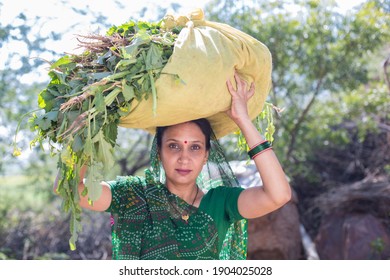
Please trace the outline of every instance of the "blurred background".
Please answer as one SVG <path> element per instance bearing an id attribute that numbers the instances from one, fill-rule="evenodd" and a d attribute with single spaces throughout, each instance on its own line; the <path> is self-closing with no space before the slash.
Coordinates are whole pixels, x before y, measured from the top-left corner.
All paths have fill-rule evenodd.
<path id="1" fill-rule="evenodd" d="M 31 1 L 0 0 L 0 259 L 111 259 L 111 247 L 109 214 L 84 211 L 82 215 L 83 226 L 75 252 L 69 249 L 69 215 L 62 210 L 61 199 L 53 195 L 52 187 L 56 171 L 57 156 L 51 156 L 46 147 L 30 146 L 33 136 L 28 129 L 28 112 L 37 108 L 37 96 L 50 80 L 46 72 L 50 64 L 65 54 L 79 52 L 76 36 L 92 33 L 104 33 L 110 26 L 122 24 L 130 19 L 136 20 L 159 21 L 167 12 L 187 14 L 192 8 L 200 7 L 204 9 L 206 20 L 226 23 L 251 35 L 268 46 L 273 56 L 273 86 L 267 101 L 284 110 L 273 117 L 276 126 L 274 149 L 290 180 L 294 193 L 292 201 L 282 208 L 264 217 L 249 221 L 248 259 L 390 259 L 390 28 L 390 2 L 383 0 L 361 1 L 301 0 L 255 0 L 251 1 L 213 0 L 192 1 L 63 1 L 59 0 Z M 116 165 L 110 174 L 105 174 L 108 181 L 117 175 L 136 174 L 148 167 L 148 152 L 152 137 L 143 131 L 120 128 L 116 153 Z M 253 165 L 246 165 L 246 155 L 237 153 L 236 139 L 233 135 L 224 137 L 221 141 L 236 173 L 245 187 L 262 182 L 254 174 Z M 16 139 L 23 153 L 18 157 L 13 157 L 13 142 L 18 125 L 21 129 Z"/>

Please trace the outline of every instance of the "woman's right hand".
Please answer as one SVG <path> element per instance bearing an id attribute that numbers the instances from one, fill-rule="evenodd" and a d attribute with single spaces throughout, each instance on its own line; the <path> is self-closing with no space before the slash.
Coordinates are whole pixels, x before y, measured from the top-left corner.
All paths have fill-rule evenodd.
<path id="1" fill-rule="evenodd" d="M 228 90 L 232 97 L 232 101 L 230 109 L 226 112 L 229 117 L 239 125 L 242 121 L 251 121 L 248 112 L 247 104 L 250 98 L 252 98 L 255 92 L 255 86 L 252 82 L 249 88 L 247 82 L 241 78 L 237 72 L 235 72 L 234 76 L 236 83 L 236 90 L 233 86 L 230 80 L 227 80 L 227 84 Z"/>

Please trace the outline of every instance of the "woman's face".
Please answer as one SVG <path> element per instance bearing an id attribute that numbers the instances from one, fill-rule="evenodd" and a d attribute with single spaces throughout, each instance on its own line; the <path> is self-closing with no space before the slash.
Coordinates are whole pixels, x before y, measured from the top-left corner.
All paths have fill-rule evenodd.
<path id="1" fill-rule="evenodd" d="M 198 176 L 207 160 L 208 152 L 206 149 L 206 137 L 196 123 L 189 122 L 180 124 L 169 127 L 165 130 L 162 138 L 160 150 L 160 157 L 166 176 L 167 185 L 170 186 L 170 184 L 177 186 L 182 185 L 194 185 Z"/>

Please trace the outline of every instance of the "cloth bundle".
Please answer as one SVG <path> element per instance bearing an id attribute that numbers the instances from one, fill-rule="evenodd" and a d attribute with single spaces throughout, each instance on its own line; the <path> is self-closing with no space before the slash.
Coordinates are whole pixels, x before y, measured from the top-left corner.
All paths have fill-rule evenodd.
<path id="1" fill-rule="evenodd" d="M 249 100 L 248 108 L 250 117 L 254 119 L 262 110 L 271 86 L 272 59 L 269 50 L 264 44 L 245 33 L 225 24 L 204 20 L 204 12 L 200 9 L 190 13 L 185 27 L 181 31 L 175 43 L 174 51 L 156 83 L 157 95 L 157 110 L 154 115 L 152 111 L 153 101 L 149 99 L 138 102 L 134 100 L 129 114 L 121 119 L 119 126 L 133 128 L 142 128 L 154 134 L 155 126 L 164 126 L 184 122 L 192 119 L 207 118 L 211 124 L 218 139 L 236 130 L 237 126 L 224 112 L 229 109 L 231 102 L 231 96 L 225 83 L 229 79 L 234 80 L 233 76 L 235 71 L 249 83 L 255 82 L 255 95 Z M 179 19 L 183 21 L 183 15 Z"/>

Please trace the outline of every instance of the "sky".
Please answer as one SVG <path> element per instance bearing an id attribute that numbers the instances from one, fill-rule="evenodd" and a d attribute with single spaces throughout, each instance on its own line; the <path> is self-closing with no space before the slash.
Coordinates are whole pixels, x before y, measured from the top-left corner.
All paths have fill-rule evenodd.
<path id="1" fill-rule="evenodd" d="M 169 7 L 171 3 L 180 3 L 181 7 L 180 12 L 186 14 L 194 8 L 198 7 L 203 8 L 209 0 L 166 0 L 162 1 L 154 0 L 122 0 L 119 7 L 119 1 L 111 0 L 62 0 L 17 0 L 19 5 L 15 5 L 15 0 L 0 0 L 0 23 L 5 24 L 12 23 L 19 14 L 23 12 L 28 18 L 37 16 L 41 18 L 45 18 L 45 23 L 39 26 L 42 35 L 49 34 L 55 27 L 55 31 L 67 30 L 73 23 L 78 22 L 77 26 L 72 26 L 72 32 L 77 33 L 82 32 L 95 31 L 98 26 L 91 25 L 93 13 L 102 13 L 108 18 L 107 22 L 111 25 L 118 25 L 128 21 L 130 17 L 136 18 L 142 20 L 154 20 L 158 5 Z M 142 18 L 134 15 L 139 15 L 144 7 L 148 7 L 148 13 Z M 81 15 L 74 12 L 74 9 L 86 10 L 91 12 L 85 15 Z M 58 47 L 66 49 L 72 45 L 64 44 L 65 38 Z M 66 2 L 66 6 L 61 2 Z"/>
<path id="2" fill-rule="evenodd" d="M 141 11 L 143 7 L 148 6 L 150 11 L 146 16 L 145 20 L 153 18 L 154 9 L 157 5 L 168 6 L 172 3 L 180 3 L 181 7 L 180 12 L 186 14 L 194 8 L 199 7 L 203 8 L 211 0 L 121 0 L 122 7 L 116 5 L 114 0 L 25 0 L 0 0 L 0 22 L 3 24 L 12 23 L 21 12 L 25 13 L 29 17 L 36 17 L 47 18 L 46 23 L 36 28 L 41 28 L 42 35 L 50 33 L 55 27 L 56 31 L 65 30 L 74 22 L 80 23 L 72 29 L 75 32 L 84 32 L 87 30 L 96 30 L 96 26 L 91 25 L 91 15 L 86 14 L 85 16 L 77 15 L 72 9 L 82 9 L 86 7 L 91 11 L 102 12 L 108 18 L 108 22 L 113 25 L 117 25 L 126 22 L 130 17 L 135 15 Z M 342 10 L 347 10 L 363 1 L 364 0 L 336 0 Z M 64 39 L 59 45 L 60 48 L 66 49 L 72 44 L 66 44 Z M 66 9 L 62 2 L 66 2 Z"/>
<path id="3" fill-rule="evenodd" d="M 181 7 L 178 12 L 182 14 L 187 14 L 193 9 L 198 7 L 203 8 L 211 0 L 123 0 L 119 1 L 111 0 L 5 0 L 0 0 L 0 25 L 17 24 L 17 17 L 20 13 L 24 13 L 28 18 L 40 18 L 40 24 L 31 24 L 33 27 L 32 34 L 40 33 L 41 36 L 47 36 L 54 31 L 63 34 L 61 40 L 55 41 L 50 41 L 44 44 L 44 48 L 48 50 L 55 50 L 58 54 L 73 53 L 77 52 L 77 42 L 76 38 L 78 34 L 84 34 L 93 33 L 99 30 L 103 33 L 102 27 L 92 23 L 94 14 L 103 13 L 107 18 L 106 22 L 110 25 L 118 25 L 127 21 L 131 18 L 136 18 L 142 20 L 156 20 L 157 6 L 169 7 L 171 3 L 180 3 Z M 2 61 L 6 61 L 7 56 L 7 52 L 17 49 L 21 55 L 27 54 L 26 44 L 16 41 L 0 49 L 0 69 L 3 69 Z M 21 78 L 21 82 L 29 83 L 32 81 L 43 80 L 47 79 L 45 67 L 48 67 L 43 65 L 37 71 Z M 337 0 L 340 10 L 347 11 L 356 5 L 361 3 L 364 0 Z M 58 59 L 49 54 L 39 54 L 40 58 L 49 61 L 53 61 Z M 148 12 L 143 19 L 134 15 L 140 15 L 142 10 L 146 5 L 148 8 Z M 20 62 L 16 56 L 12 64 L 16 70 L 20 66 Z M 90 11 L 83 16 L 75 12 L 75 9 Z"/>
<path id="4" fill-rule="evenodd" d="M 127 21 L 131 18 L 135 18 L 141 20 L 156 20 L 157 6 L 170 7 L 170 3 L 180 3 L 181 7 L 178 11 L 183 14 L 187 14 L 195 8 L 203 8 L 209 0 L 166 0 L 162 1 L 154 0 L 123 0 L 119 1 L 111 0 L 35 0 L 0 0 L 0 22 L 2 26 L 9 24 L 16 25 L 18 21 L 17 16 L 22 13 L 28 18 L 40 17 L 40 24 L 35 24 L 31 23 L 33 35 L 38 33 L 42 36 L 49 36 L 53 31 L 63 34 L 61 40 L 55 41 L 50 41 L 44 44 L 44 48 L 48 50 L 56 50 L 57 53 L 61 54 L 77 52 L 77 42 L 76 38 L 78 34 L 83 34 L 94 33 L 99 30 L 103 33 L 102 27 L 96 24 L 92 24 L 94 14 L 103 13 L 107 18 L 106 23 L 110 25 L 119 25 Z M 0 70 L 5 66 L 1 63 L 5 61 L 9 51 L 17 49 L 21 55 L 27 54 L 26 45 L 22 42 L 14 42 L 0 49 Z M 44 75 L 38 73 L 44 73 L 43 65 L 37 72 L 23 76 L 21 82 L 27 82 L 34 81 L 45 79 Z M 49 54 L 40 54 L 40 57 L 48 61 L 52 61 L 58 59 Z M 20 66 L 20 62 L 16 56 L 11 64 L 16 69 Z M 148 7 L 148 11 L 143 18 L 138 16 L 144 7 Z M 81 15 L 73 10 L 76 9 L 89 11 L 89 14 Z"/>

